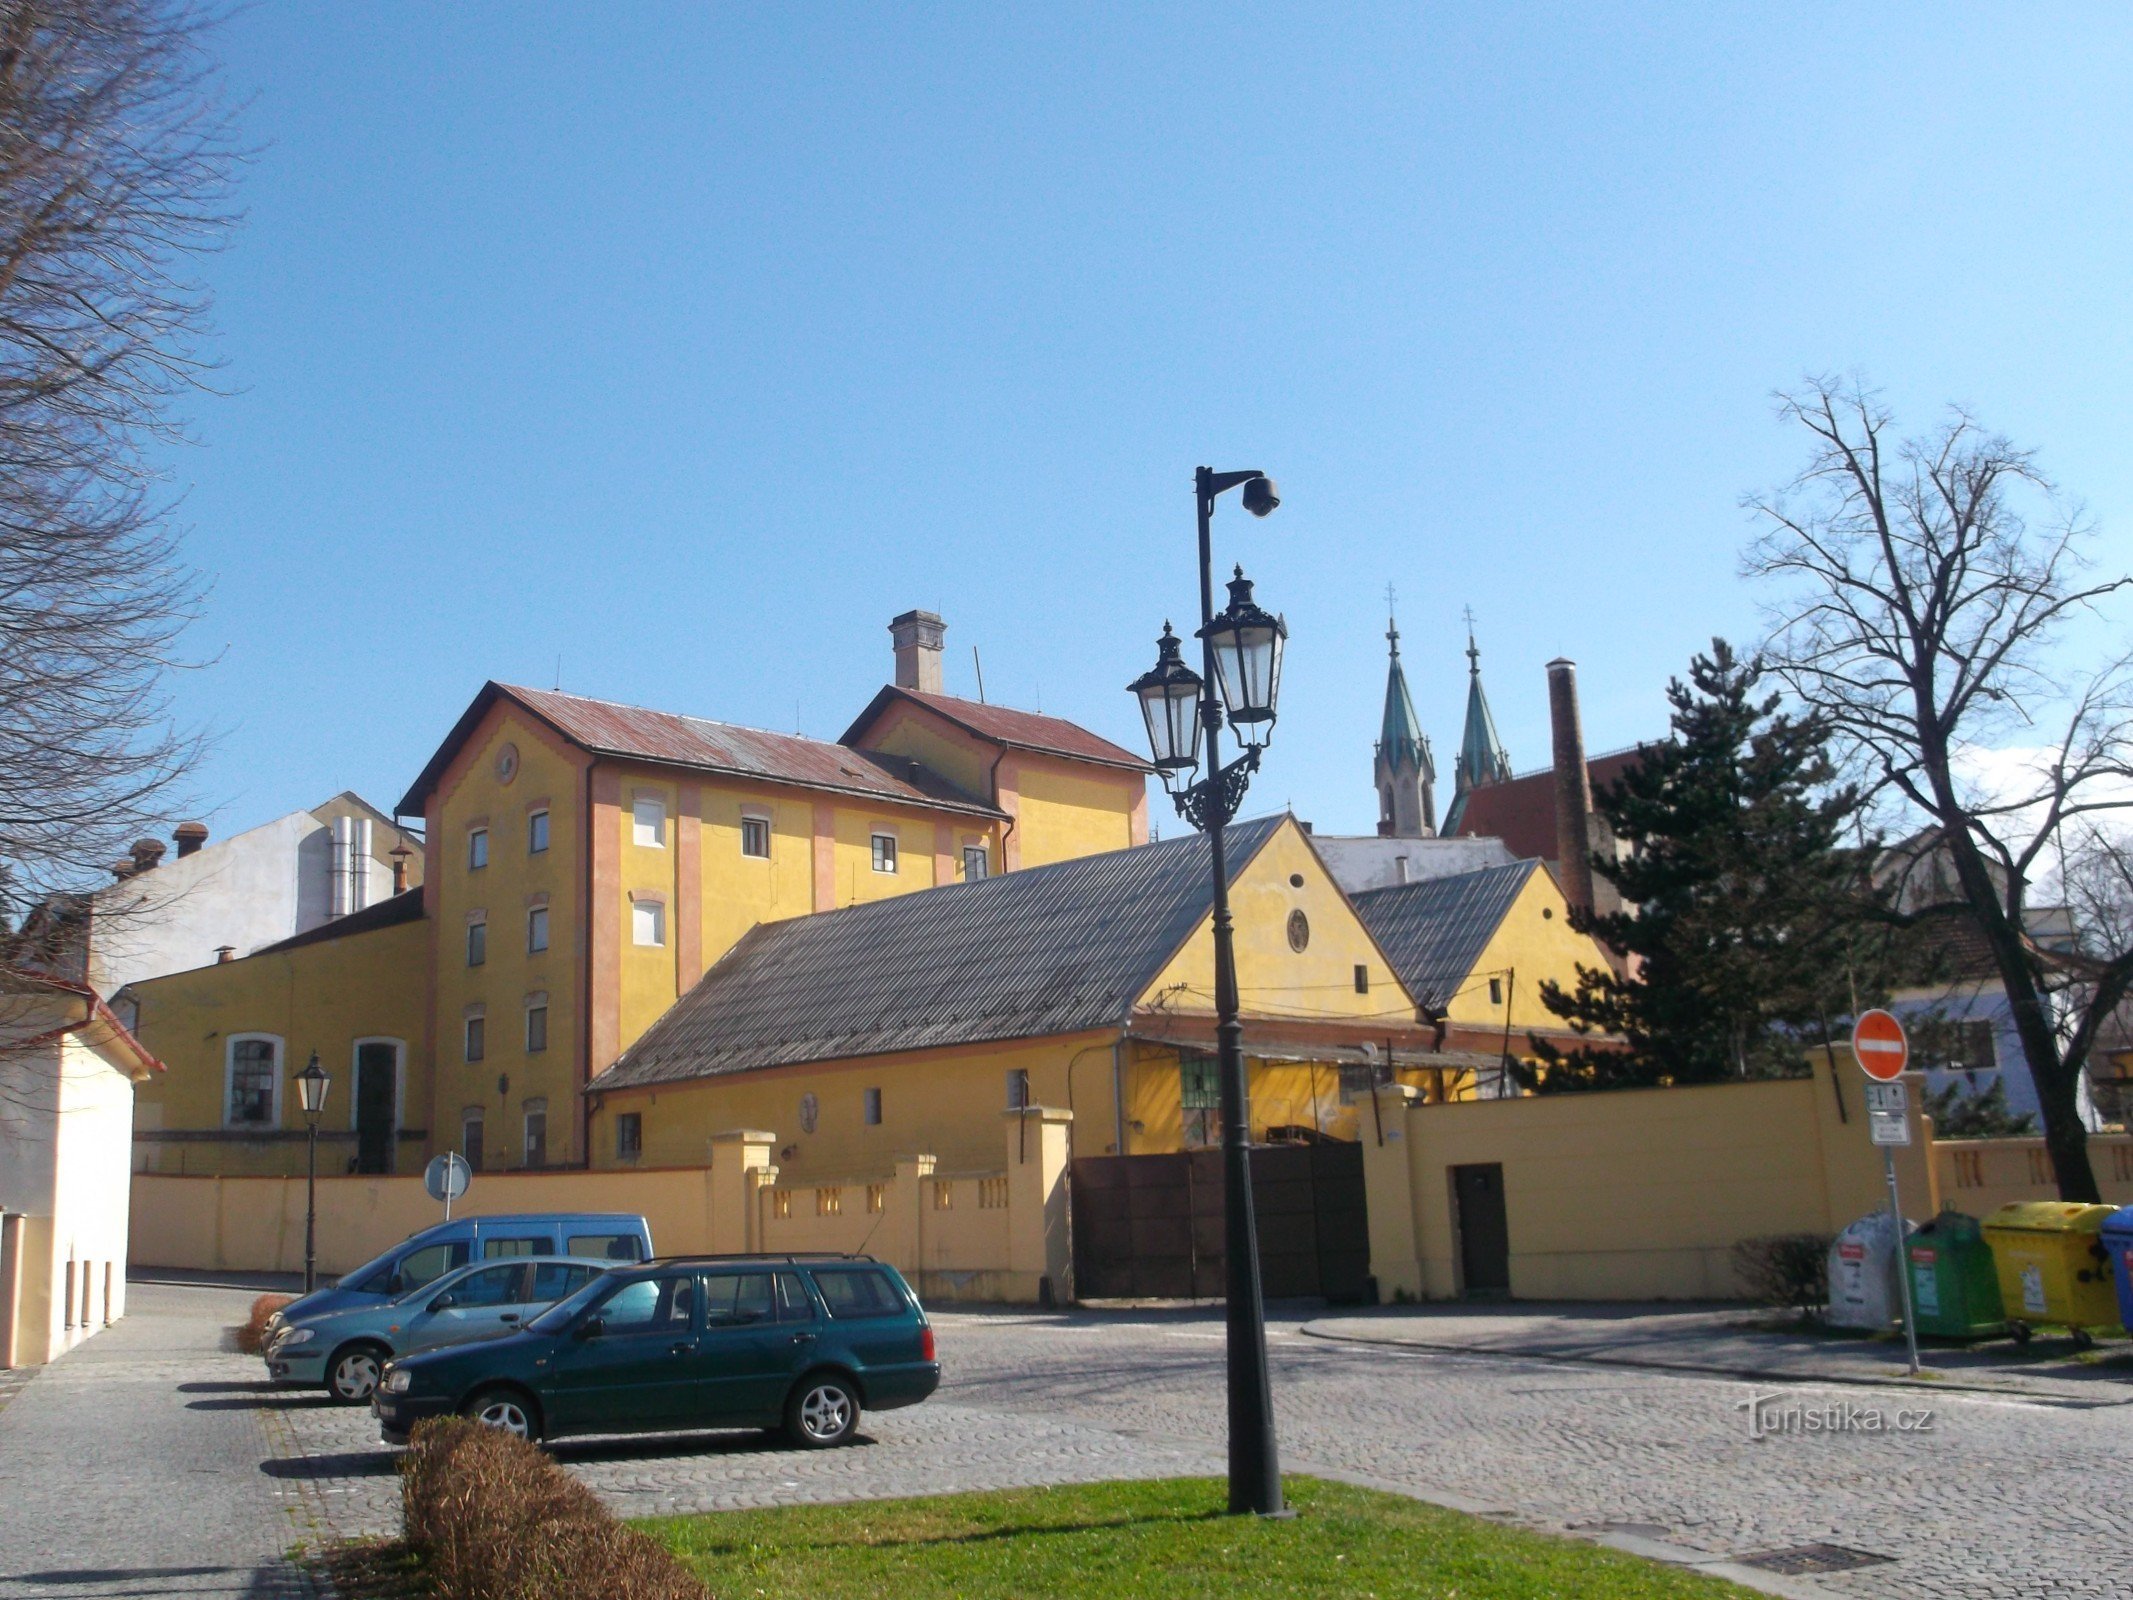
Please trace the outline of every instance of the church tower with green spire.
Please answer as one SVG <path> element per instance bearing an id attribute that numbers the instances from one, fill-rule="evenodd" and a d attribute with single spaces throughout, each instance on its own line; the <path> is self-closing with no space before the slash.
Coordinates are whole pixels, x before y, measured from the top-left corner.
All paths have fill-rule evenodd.
<path id="1" fill-rule="evenodd" d="M 1467 614 L 1470 679 L 1462 738 L 1455 764 L 1454 795 L 1446 816 L 1444 832 L 1449 836 L 1458 832 L 1469 797 L 1474 790 L 1510 780 L 1513 775 L 1510 759 L 1498 736 L 1479 673 L 1479 653 L 1472 630 L 1473 617 L 1470 609 Z"/>
<path id="2" fill-rule="evenodd" d="M 1380 801 L 1380 818 L 1377 831 L 1380 836 L 1410 838 L 1429 837 L 1436 834 L 1433 785 L 1435 773 L 1431 748 L 1414 709 L 1399 654 L 1397 622 L 1389 616 L 1387 637 L 1391 652 L 1380 738 L 1376 748 L 1375 779 Z"/>

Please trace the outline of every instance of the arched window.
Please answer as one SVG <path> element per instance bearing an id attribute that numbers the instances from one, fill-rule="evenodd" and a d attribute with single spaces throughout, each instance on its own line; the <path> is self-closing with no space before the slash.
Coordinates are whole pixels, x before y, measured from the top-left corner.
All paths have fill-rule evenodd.
<path id="1" fill-rule="evenodd" d="M 226 1043 L 224 1114 L 225 1126 L 233 1129 L 278 1127 L 280 1122 L 282 1071 L 284 1043 L 281 1037 L 262 1033 L 242 1033 L 229 1036 Z"/>

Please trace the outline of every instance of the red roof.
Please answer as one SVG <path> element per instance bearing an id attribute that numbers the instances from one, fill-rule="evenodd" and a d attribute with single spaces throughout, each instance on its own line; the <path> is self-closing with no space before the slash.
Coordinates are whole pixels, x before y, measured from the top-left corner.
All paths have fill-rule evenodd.
<path id="1" fill-rule="evenodd" d="M 913 761 L 806 738 L 491 681 L 479 693 L 400 803 L 399 814 L 418 814 L 453 755 L 497 698 L 508 698 L 574 744 L 595 754 L 635 759 L 856 795 L 885 802 L 953 810 L 994 817 L 1002 814 Z"/>
<path id="2" fill-rule="evenodd" d="M 1468 794 L 1457 832 L 1460 836 L 1501 838 L 1515 858 L 1555 860 L 1558 854 L 1557 816 L 1553 767 L 1473 790 Z M 1596 795 L 1637 760 L 1642 747 L 1633 747 L 1587 759 L 1588 778 Z"/>
<path id="3" fill-rule="evenodd" d="M 855 744 L 893 703 L 901 699 L 931 710 L 981 739 L 1007 746 L 1142 772 L 1152 771 L 1150 762 L 1072 722 L 1060 718 L 888 684 L 880 692 L 843 735 L 843 744 Z"/>

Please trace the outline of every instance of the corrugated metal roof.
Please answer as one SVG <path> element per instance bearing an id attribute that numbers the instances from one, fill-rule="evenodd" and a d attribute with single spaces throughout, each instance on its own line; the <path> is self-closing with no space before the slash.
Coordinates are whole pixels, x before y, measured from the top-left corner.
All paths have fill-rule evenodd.
<path id="1" fill-rule="evenodd" d="M 401 803 L 401 814 L 417 814 L 455 751 L 496 698 L 506 696 L 581 747 L 596 754 L 636 759 L 856 795 L 883 801 L 997 817 L 1004 814 L 910 759 L 855 750 L 842 745 L 550 691 L 490 682 L 479 694 Z"/>
<path id="2" fill-rule="evenodd" d="M 1543 870 L 1539 862 L 1527 860 L 1458 875 L 1367 891 L 1352 897 L 1358 913 L 1418 1002 L 1435 1011 L 1444 1008 L 1473 970 L 1487 944 L 1533 873 Z"/>
<path id="3" fill-rule="evenodd" d="M 698 1078 L 804 1062 L 1122 1026 L 1139 997 L 1210 909 L 1207 840 L 1193 835 L 757 927 L 590 1086 L 595 1090 Z M 1227 833 L 1232 872 L 1241 871 L 1287 818 L 1273 817 L 1235 825 Z"/>
<path id="4" fill-rule="evenodd" d="M 1153 771 L 1149 761 L 1070 721 L 1033 712 L 890 685 L 883 688 L 842 737 L 845 744 L 857 743 L 888 706 L 900 699 L 928 708 L 979 737 L 1001 744 L 1142 772 Z"/>

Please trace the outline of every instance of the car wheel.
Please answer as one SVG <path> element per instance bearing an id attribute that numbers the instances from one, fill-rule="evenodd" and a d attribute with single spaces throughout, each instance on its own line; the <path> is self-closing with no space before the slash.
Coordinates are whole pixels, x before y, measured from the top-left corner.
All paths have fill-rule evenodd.
<path id="1" fill-rule="evenodd" d="M 536 1408 L 524 1394 L 512 1389 L 492 1388 L 479 1391 L 471 1397 L 462 1408 L 461 1415 L 533 1443 L 540 1439 L 540 1424 Z"/>
<path id="2" fill-rule="evenodd" d="M 861 1407 L 853 1386 L 845 1379 L 832 1374 L 815 1374 L 803 1380 L 788 1399 L 784 1432 L 791 1442 L 804 1448 L 827 1448 L 847 1443 L 857 1429 Z"/>
<path id="3" fill-rule="evenodd" d="M 367 1403 L 376 1387 L 383 1363 L 389 1353 L 380 1345 L 366 1343 L 351 1345 L 334 1353 L 327 1367 L 327 1389 L 332 1399 L 340 1404 L 355 1405 Z"/>

